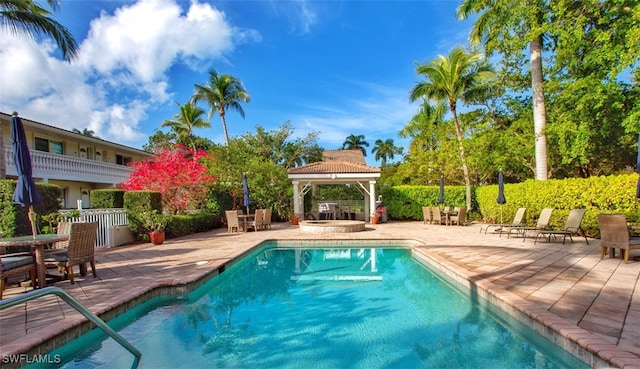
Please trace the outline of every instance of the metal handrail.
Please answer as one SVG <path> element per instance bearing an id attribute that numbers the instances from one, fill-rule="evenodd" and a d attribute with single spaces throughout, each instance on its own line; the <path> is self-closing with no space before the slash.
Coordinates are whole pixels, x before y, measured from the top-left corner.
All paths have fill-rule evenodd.
<path id="1" fill-rule="evenodd" d="M 31 291 L 24 294 L 0 301 L 0 311 L 7 308 L 11 307 L 48 295 L 55 295 L 59 297 L 88 319 L 135 356 L 135 360 L 132 368 L 137 368 L 142 355 L 140 351 L 114 330 L 95 314 L 91 312 L 70 295 L 59 287 L 53 286 Z"/>

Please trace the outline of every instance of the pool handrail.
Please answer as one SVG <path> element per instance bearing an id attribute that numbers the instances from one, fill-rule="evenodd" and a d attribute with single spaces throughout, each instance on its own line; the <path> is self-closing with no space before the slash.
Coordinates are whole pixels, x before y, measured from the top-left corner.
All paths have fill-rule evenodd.
<path id="1" fill-rule="evenodd" d="M 140 351 L 108 325 L 96 315 L 90 311 L 65 291 L 58 287 L 52 286 L 39 289 L 33 290 L 23 294 L 0 301 L 0 311 L 4 309 L 18 305 L 48 295 L 55 295 L 59 297 L 85 317 L 135 356 L 136 359 L 132 368 L 137 367 L 142 355 Z"/>

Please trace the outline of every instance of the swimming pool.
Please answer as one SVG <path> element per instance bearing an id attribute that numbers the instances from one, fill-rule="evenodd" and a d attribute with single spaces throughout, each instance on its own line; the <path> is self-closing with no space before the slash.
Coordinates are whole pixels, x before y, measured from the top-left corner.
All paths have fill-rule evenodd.
<path id="1" fill-rule="evenodd" d="M 274 368 L 507 368 L 583 368 L 587 366 L 534 332 L 496 309 L 485 309 L 466 292 L 448 283 L 413 258 L 409 249 L 356 245 L 337 248 L 279 247 L 268 245 L 247 256 L 185 297 L 166 296 L 155 298 L 109 323 L 143 352 L 141 368 L 251 368 L 255 367 Z M 54 367 L 73 368 L 131 368 L 132 356 L 113 341 L 95 330 L 55 352 L 64 360 L 74 358 Z"/>

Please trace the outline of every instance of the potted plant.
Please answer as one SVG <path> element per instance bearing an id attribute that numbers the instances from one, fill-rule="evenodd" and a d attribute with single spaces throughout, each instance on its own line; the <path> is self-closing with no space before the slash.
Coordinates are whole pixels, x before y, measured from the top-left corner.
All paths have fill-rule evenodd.
<path id="1" fill-rule="evenodd" d="M 292 225 L 298 225 L 299 223 L 300 218 L 301 218 L 300 214 L 293 213 L 291 217 L 291 221 Z"/>
<path id="2" fill-rule="evenodd" d="M 140 214 L 138 218 L 142 226 L 147 232 L 152 243 L 156 245 L 162 244 L 165 239 L 165 230 L 168 223 L 168 217 L 162 214 L 156 210 L 150 211 L 145 211 Z"/>
<path id="3" fill-rule="evenodd" d="M 376 212 L 375 212 L 371 214 L 370 218 L 371 220 L 371 224 L 378 224 L 379 220 L 380 214 Z"/>

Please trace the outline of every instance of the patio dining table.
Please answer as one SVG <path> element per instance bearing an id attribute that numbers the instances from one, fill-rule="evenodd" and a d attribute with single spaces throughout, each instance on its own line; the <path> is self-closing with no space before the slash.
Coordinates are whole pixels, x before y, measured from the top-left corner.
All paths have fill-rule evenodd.
<path id="1" fill-rule="evenodd" d="M 238 217 L 243 223 L 243 231 L 246 232 L 247 232 L 248 226 L 248 221 L 255 218 L 255 214 L 239 214 Z"/>
<path id="2" fill-rule="evenodd" d="M 37 271 L 37 278 L 38 288 L 42 288 L 46 286 L 46 275 L 45 252 L 45 245 L 51 244 L 57 242 L 69 240 L 69 234 L 41 234 L 33 236 L 22 236 L 10 238 L 0 238 L 0 247 L 7 247 L 5 248 L 30 246 L 35 255 Z"/>

